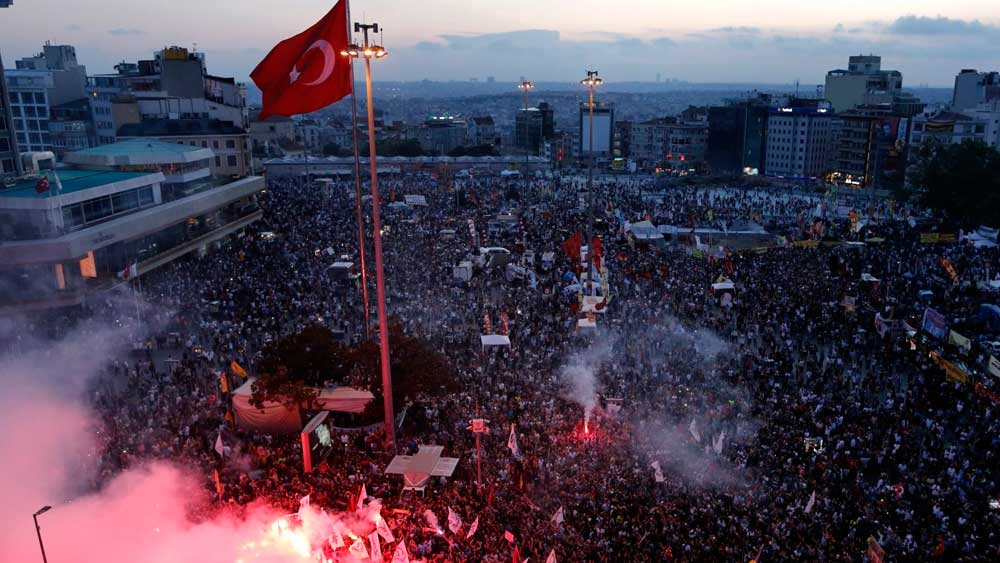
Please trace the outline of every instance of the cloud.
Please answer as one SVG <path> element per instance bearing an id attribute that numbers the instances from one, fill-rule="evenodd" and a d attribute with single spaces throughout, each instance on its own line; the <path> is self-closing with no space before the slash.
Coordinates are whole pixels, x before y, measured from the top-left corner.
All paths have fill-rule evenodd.
<path id="1" fill-rule="evenodd" d="M 80 25 L 76 24 L 71 24 L 66 27 L 66 30 L 70 32 L 79 32 L 83 30 L 83 29 Z"/>
<path id="2" fill-rule="evenodd" d="M 935 18 L 923 16 L 907 15 L 898 18 L 888 26 L 887 31 L 894 34 L 903 35 L 957 35 L 991 33 L 997 32 L 998 28 L 992 25 L 984 24 L 978 20 L 969 20 L 953 19 L 941 16 Z"/>
<path id="3" fill-rule="evenodd" d="M 115 36 L 140 36 L 148 34 L 143 30 L 136 28 L 115 28 L 108 31 L 108 34 Z"/>
<path id="4" fill-rule="evenodd" d="M 715 28 L 708 31 L 715 33 L 728 33 L 750 35 L 757 35 L 762 32 L 761 28 L 748 26 L 724 26 L 726 27 Z"/>

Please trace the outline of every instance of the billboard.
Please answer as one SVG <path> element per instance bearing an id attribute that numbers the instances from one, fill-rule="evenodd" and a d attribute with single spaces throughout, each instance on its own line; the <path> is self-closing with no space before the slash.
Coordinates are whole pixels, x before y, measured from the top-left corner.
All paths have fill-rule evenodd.
<path id="1" fill-rule="evenodd" d="M 611 143 L 613 122 L 613 118 L 611 112 L 605 109 L 595 109 L 593 120 L 594 127 L 593 146 L 593 150 L 597 153 L 609 153 L 611 149 Z M 585 109 L 581 109 L 581 125 L 580 148 L 582 154 L 588 154 L 590 147 L 590 121 L 589 112 Z"/>

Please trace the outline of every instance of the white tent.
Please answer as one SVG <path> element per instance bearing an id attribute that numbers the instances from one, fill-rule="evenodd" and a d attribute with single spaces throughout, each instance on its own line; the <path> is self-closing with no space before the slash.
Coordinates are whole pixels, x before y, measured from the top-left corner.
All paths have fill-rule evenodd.
<path id="1" fill-rule="evenodd" d="M 232 393 L 232 405 L 237 424 L 242 428 L 273 433 L 296 433 L 302 430 L 303 423 L 296 407 L 279 402 L 267 401 L 259 409 L 250 403 L 254 378 L 250 379 Z M 375 399 L 371 392 L 348 387 L 322 388 L 316 400 L 318 408 L 322 410 L 357 414 L 362 412 L 368 403 Z"/>
<path id="2" fill-rule="evenodd" d="M 406 489 L 422 489 L 431 476 L 451 477 L 460 459 L 441 457 L 443 446 L 420 445 L 417 454 L 412 456 L 406 455 L 396 455 L 385 470 L 384 474 L 403 474 Z"/>
<path id="3" fill-rule="evenodd" d="M 634 237 L 639 240 L 651 240 L 662 239 L 663 237 L 656 225 L 653 224 L 649 221 L 639 221 L 641 222 L 632 223 L 629 229 Z"/>
<path id="4" fill-rule="evenodd" d="M 484 350 L 489 346 L 505 346 L 509 348 L 511 346 L 511 342 L 509 336 L 497 334 L 481 334 L 481 344 Z"/>
<path id="5" fill-rule="evenodd" d="M 600 296 L 584 296 L 581 308 L 581 313 L 587 313 L 592 312 L 598 314 L 605 314 L 607 309 L 607 308 L 603 306 L 599 308 L 596 306 L 604 301 L 604 297 Z"/>

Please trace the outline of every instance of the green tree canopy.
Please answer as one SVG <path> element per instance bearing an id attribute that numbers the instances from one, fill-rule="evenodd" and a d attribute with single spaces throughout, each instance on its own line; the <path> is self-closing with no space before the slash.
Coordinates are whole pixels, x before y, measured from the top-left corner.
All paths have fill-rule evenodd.
<path id="1" fill-rule="evenodd" d="M 930 207 L 947 211 L 952 218 L 969 227 L 986 224 L 994 227 L 1000 225 L 1000 153 L 980 142 L 967 141 L 961 144 L 941 146 L 932 151 L 919 171 L 915 184 L 924 190 L 923 203 Z"/>
<path id="2" fill-rule="evenodd" d="M 350 370 L 347 350 L 337 343 L 332 333 L 326 326 L 310 325 L 300 332 L 277 341 L 265 348 L 257 369 L 259 376 L 252 386 L 251 404 L 259 408 L 267 401 L 291 403 L 302 409 L 308 409 L 318 393 L 318 389 L 328 380 L 342 380 Z"/>

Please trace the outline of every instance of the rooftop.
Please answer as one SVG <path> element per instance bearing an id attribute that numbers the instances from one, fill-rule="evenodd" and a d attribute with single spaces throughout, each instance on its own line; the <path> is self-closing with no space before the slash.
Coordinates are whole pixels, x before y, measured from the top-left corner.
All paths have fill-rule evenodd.
<path id="1" fill-rule="evenodd" d="M 132 138 L 105 145 L 73 152 L 65 156 L 65 161 L 72 164 L 88 166 L 117 166 L 190 162 L 211 158 L 214 153 L 209 149 L 177 143 L 160 141 L 154 138 Z"/>
<path id="2" fill-rule="evenodd" d="M 61 185 L 61 195 L 80 191 L 135 178 L 148 175 L 148 173 L 86 170 L 70 170 L 58 170 L 58 178 Z M 54 195 L 58 185 L 56 180 L 54 171 L 50 170 L 44 172 L 49 179 L 50 189 L 42 193 L 36 192 L 36 187 L 39 177 L 33 177 L 19 181 L 10 188 L 0 189 L 0 198 L 33 198 L 40 199 Z"/>
<path id="3" fill-rule="evenodd" d="M 124 124 L 118 131 L 118 137 L 137 137 L 186 136 L 221 135 L 243 135 L 247 131 L 228 122 L 215 119 L 151 119 L 138 123 Z"/>

